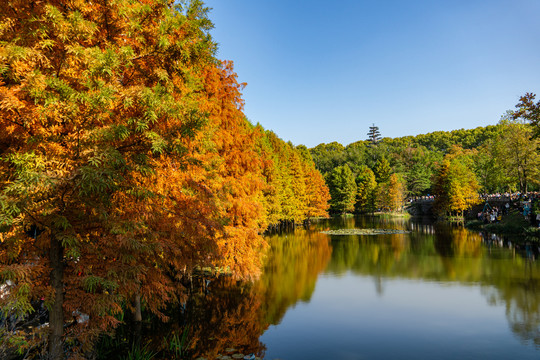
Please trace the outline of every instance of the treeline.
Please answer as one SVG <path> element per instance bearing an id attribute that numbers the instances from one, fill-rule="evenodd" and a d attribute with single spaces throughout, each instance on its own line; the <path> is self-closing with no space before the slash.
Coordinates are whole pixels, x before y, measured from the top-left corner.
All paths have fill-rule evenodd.
<path id="1" fill-rule="evenodd" d="M 326 215 L 329 192 L 306 147 L 283 142 L 274 133 L 248 123 L 242 111 L 241 88 L 230 62 L 219 62 L 215 56 L 216 46 L 209 34 L 212 24 L 201 1 L 175 2 L 158 0 L 136 1 L 120 0 L 112 2 L 60 1 L 13 1 L 0 8 L 0 273 L 2 317 L 16 319 L 14 324 L 1 320 L 8 331 L 0 330 L 0 350 L 41 351 L 37 339 L 46 339 L 50 359 L 61 359 L 67 354 L 91 354 L 92 341 L 102 332 L 113 329 L 127 313 L 133 313 L 135 321 L 141 321 L 143 308 L 165 320 L 165 306 L 186 300 L 186 281 L 195 269 L 206 267 L 222 269 L 244 279 L 258 275 L 266 242 L 261 235 L 269 226 Z M 25 332 L 9 331 L 41 302 L 48 310 L 50 323 L 29 338 Z"/>
<path id="2" fill-rule="evenodd" d="M 441 131 L 422 135 L 397 138 L 381 138 L 370 129 L 369 139 L 344 146 L 336 142 L 318 145 L 310 150 L 316 166 L 324 175 L 332 196 L 331 211 L 335 213 L 352 212 L 364 213 L 379 210 L 395 211 L 401 207 L 405 198 L 437 195 L 437 206 L 440 213 L 459 214 L 476 202 L 479 193 L 527 192 L 538 189 L 540 178 L 540 142 L 538 135 L 539 102 L 534 102 L 535 94 L 527 94 L 521 98 L 514 111 L 508 111 L 498 124 L 469 130 Z"/>

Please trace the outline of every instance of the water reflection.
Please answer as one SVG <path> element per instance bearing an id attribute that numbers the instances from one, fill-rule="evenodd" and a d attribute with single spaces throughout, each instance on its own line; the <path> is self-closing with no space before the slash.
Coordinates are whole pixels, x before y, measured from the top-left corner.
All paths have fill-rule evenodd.
<path id="1" fill-rule="evenodd" d="M 263 311 L 263 298 L 248 284 L 242 284 L 230 278 L 225 277 L 214 281 L 208 292 L 194 297 L 189 304 L 188 321 L 190 332 L 190 350 L 194 358 L 204 356 L 210 359 L 214 359 L 221 354 L 228 354 L 227 349 L 234 348 L 239 352 L 247 354 L 254 354 L 260 357 L 264 356 L 265 346 L 258 339 L 266 328 L 266 323 L 262 317 Z"/>
<path id="2" fill-rule="evenodd" d="M 439 313 L 469 296 L 471 290 L 479 290 L 484 304 L 464 303 L 463 312 L 468 308 L 470 317 L 485 312 L 490 314 L 484 325 L 480 324 L 474 340 L 465 340 L 456 332 L 456 343 L 463 347 L 462 353 L 448 352 L 447 357 L 458 356 L 476 351 L 480 354 L 491 346 L 499 346 L 491 357 L 502 358 L 510 352 L 517 357 L 537 356 L 540 349 L 540 267 L 538 261 L 538 247 L 531 244 L 515 245 L 517 241 L 469 231 L 461 227 L 447 224 L 387 218 L 351 217 L 330 220 L 315 224 L 308 230 L 298 229 L 291 233 L 269 237 L 271 245 L 262 277 L 254 285 L 240 284 L 229 279 L 211 283 L 208 294 L 194 301 L 191 318 L 193 355 L 214 358 L 231 346 L 262 357 L 279 344 L 284 359 L 298 357 L 297 349 L 303 342 L 292 338 L 287 346 L 279 335 L 284 318 L 290 319 L 285 326 L 294 328 L 291 337 L 311 336 L 314 340 L 319 335 L 310 333 L 316 326 L 308 320 L 317 317 L 322 332 L 336 319 L 325 319 L 324 312 L 330 310 L 330 304 L 340 303 L 351 315 L 362 310 L 362 323 L 369 320 L 369 309 L 346 308 L 352 304 L 342 303 L 339 299 L 348 297 L 352 288 L 370 278 L 377 300 L 371 299 L 370 306 L 375 308 L 389 302 L 397 304 L 413 294 L 417 297 L 409 301 L 418 303 L 419 311 L 423 311 L 419 294 L 414 294 L 414 288 L 423 288 L 426 294 L 436 290 L 438 301 L 430 303 Z M 408 230 L 412 233 L 371 236 L 332 236 L 321 234 L 321 230 L 340 228 L 386 228 Z M 522 345 L 514 345 L 507 339 L 483 336 L 482 332 L 489 333 L 485 324 L 498 323 L 494 316 L 496 307 L 505 307 L 501 317 Z M 324 341 L 329 348 L 348 348 L 343 335 L 333 337 L 331 330 Z M 446 341 L 442 339 L 415 340 L 413 336 L 410 340 L 419 343 L 402 345 L 421 352 L 431 349 L 425 341 Z M 390 313 L 396 318 L 400 318 L 398 307 L 381 309 L 381 314 Z M 429 337 L 432 323 L 426 321 L 421 332 L 422 336 Z M 365 326 L 380 327 L 385 323 L 379 318 Z M 393 332 L 392 325 L 380 329 L 380 334 L 388 335 Z M 354 323 L 349 331 L 362 333 L 365 329 Z M 363 353 L 377 357 L 381 355 L 368 349 L 364 346 Z M 445 297 L 447 286 L 452 286 L 454 296 Z M 358 348 L 350 347 L 348 357 L 358 353 Z M 357 293 L 358 300 L 353 306 L 359 307 L 363 293 Z M 325 358 L 313 352 L 312 358 Z M 322 308 L 316 304 L 326 298 Z M 345 329 L 350 325 L 336 325 Z M 425 318 L 420 312 L 415 317 Z M 378 340 L 373 338 L 371 343 L 376 344 Z M 405 317 L 403 321 L 414 321 Z"/>
<path id="3" fill-rule="evenodd" d="M 202 357 L 212 359 L 231 353 L 233 348 L 235 353 L 250 354 L 263 358 L 265 353 L 265 345 L 258 340 L 268 326 L 279 324 L 287 310 L 299 302 L 309 302 L 313 293 L 318 276 L 326 267 L 331 257 L 330 239 L 317 231 L 309 231 L 297 229 L 287 234 L 270 236 L 268 240 L 271 244 L 266 260 L 263 274 L 259 280 L 252 284 L 241 283 L 226 277 L 211 281 L 207 292 L 193 296 L 189 304 L 187 323 L 183 326 L 188 326 L 190 330 L 189 352 L 192 358 Z"/>
<path id="4" fill-rule="evenodd" d="M 288 308 L 300 301 L 308 302 L 314 290 L 318 275 L 326 268 L 331 256 L 331 249 L 329 240 L 327 236 L 316 231 L 309 231 L 298 229 L 292 233 L 272 236 L 268 239 L 271 245 L 262 277 L 255 285 L 255 290 L 264 298 L 264 316 L 267 324 L 278 324 Z"/>

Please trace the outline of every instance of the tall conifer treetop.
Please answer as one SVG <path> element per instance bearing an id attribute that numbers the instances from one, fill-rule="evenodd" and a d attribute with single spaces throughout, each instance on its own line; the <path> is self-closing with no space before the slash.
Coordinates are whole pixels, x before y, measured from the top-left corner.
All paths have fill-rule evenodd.
<path id="1" fill-rule="evenodd" d="M 379 131 L 379 128 L 373 124 L 369 128 L 368 137 L 368 141 L 369 141 L 371 145 L 375 145 L 379 143 L 381 140 L 381 135 Z"/>

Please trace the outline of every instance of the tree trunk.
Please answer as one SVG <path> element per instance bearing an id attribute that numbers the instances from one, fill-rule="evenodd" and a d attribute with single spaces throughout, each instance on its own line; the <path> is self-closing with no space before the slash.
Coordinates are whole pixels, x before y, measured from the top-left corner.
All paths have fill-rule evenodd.
<path id="1" fill-rule="evenodd" d="M 138 292 L 135 296 L 135 300 L 134 304 L 135 310 L 134 317 L 135 325 L 133 329 L 133 346 L 136 348 L 140 348 L 141 341 L 142 337 L 142 323 L 141 300 L 141 296 Z"/>
<path id="2" fill-rule="evenodd" d="M 141 296 L 139 293 L 135 295 L 135 308 L 134 321 L 139 322 L 143 321 L 142 320 L 141 305 Z"/>
<path id="3" fill-rule="evenodd" d="M 518 168 L 518 175 L 520 186 L 520 191 L 523 195 L 524 191 L 524 187 L 525 189 L 524 183 L 524 179 L 522 170 Z"/>
<path id="4" fill-rule="evenodd" d="M 50 310 L 49 321 L 50 326 L 49 333 L 49 358 L 53 360 L 60 360 L 64 358 L 63 347 L 63 339 L 62 341 L 64 323 L 63 314 L 63 303 L 64 299 L 63 288 L 63 248 L 60 241 L 53 235 L 51 235 L 50 262 L 51 271 L 50 276 L 51 284 L 54 291 L 54 302 Z"/>

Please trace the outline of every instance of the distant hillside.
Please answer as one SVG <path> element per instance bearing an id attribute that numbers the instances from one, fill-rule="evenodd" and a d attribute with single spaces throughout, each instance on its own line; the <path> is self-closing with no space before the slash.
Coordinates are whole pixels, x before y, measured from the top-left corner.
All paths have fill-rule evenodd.
<path id="1" fill-rule="evenodd" d="M 448 131 L 440 131 L 414 136 L 407 136 L 396 138 L 385 137 L 373 148 L 368 140 L 361 140 L 345 146 L 337 142 L 319 144 L 313 148 L 309 149 L 317 168 L 324 174 L 341 165 L 346 164 L 354 171 L 361 165 L 366 165 L 372 169 L 376 161 L 383 156 L 389 160 L 395 172 L 404 172 L 407 165 L 420 157 L 435 161 L 442 158 L 452 146 L 459 146 L 465 149 L 475 149 L 481 147 L 487 140 L 494 139 L 502 130 L 502 125 L 491 125 L 467 130 L 463 129 Z"/>

